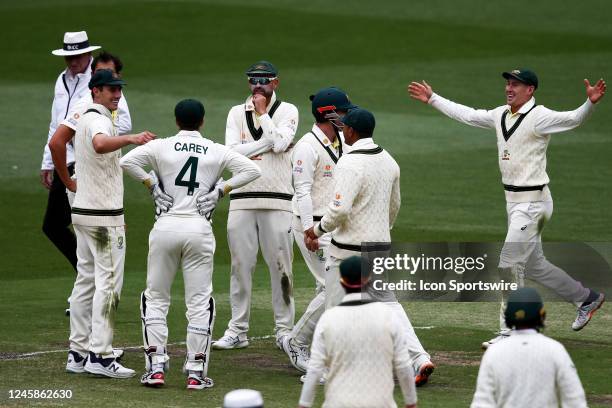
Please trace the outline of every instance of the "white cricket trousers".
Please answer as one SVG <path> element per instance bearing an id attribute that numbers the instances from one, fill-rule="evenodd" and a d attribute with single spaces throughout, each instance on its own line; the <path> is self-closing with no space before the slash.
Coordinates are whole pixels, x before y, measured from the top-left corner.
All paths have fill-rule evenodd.
<path id="1" fill-rule="evenodd" d="M 552 216 L 553 208 L 553 201 L 539 201 L 537 202 L 507 203 L 508 225 L 508 230 L 504 246 L 501 251 L 499 266 L 500 270 L 510 272 L 511 278 L 516 280 L 519 286 L 523 286 L 525 277 L 531 279 L 551 289 L 566 301 L 581 304 L 589 296 L 589 289 L 571 277 L 563 270 L 548 261 L 543 254 L 542 245 L 542 231 L 545 224 Z M 504 303 L 503 298 L 500 308 L 500 326 L 502 330 L 506 328 L 503 315 Z"/>
<path id="2" fill-rule="evenodd" d="M 104 358 L 113 357 L 113 335 L 114 317 L 119 301 L 122 288 L 126 247 L 125 230 L 124 226 L 112 227 L 73 225 L 77 241 L 77 274 L 70 300 L 70 349 L 85 355 L 90 351 Z"/>
<path id="3" fill-rule="evenodd" d="M 237 337 L 241 340 L 245 340 L 249 329 L 249 323 L 252 289 L 252 275 L 256 266 L 258 251 L 260 247 L 269 270 L 272 290 L 272 303 L 275 321 L 274 331 L 277 339 L 290 333 L 294 322 L 293 277 L 292 272 L 293 250 L 293 236 L 291 228 L 293 214 L 289 211 L 273 210 L 233 210 L 229 212 L 227 230 L 231 259 L 230 304 L 232 316 L 225 334 Z"/>
<path id="4" fill-rule="evenodd" d="M 308 250 L 305 244 L 304 239 L 303 227 L 299 217 L 293 216 L 293 231 L 295 240 L 306 264 L 316 281 L 315 297 L 312 299 L 304 313 L 295 325 L 291 333 L 291 338 L 300 346 L 310 346 L 316 325 L 325 310 L 326 297 L 325 284 L 325 265 L 327 258 L 327 254 L 331 239 L 331 234 L 327 233 L 318 238 L 319 250 L 312 252 Z"/>
<path id="5" fill-rule="evenodd" d="M 384 303 L 390 307 L 401 323 L 402 329 L 407 333 L 406 337 L 409 355 L 415 375 L 418 374 L 420 367 L 425 363 L 430 361 L 431 357 L 425 350 L 420 342 L 408 317 L 404 309 L 400 303 L 396 301 L 385 301 Z M 329 254 L 326 266 L 326 289 L 327 293 L 326 308 L 330 308 L 339 304 L 346 293 L 340 283 L 340 274 L 339 267 L 342 260 Z M 354 255 L 360 255 L 360 252 L 354 252 Z"/>
<path id="6" fill-rule="evenodd" d="M 166 319 L 171 299 L 171 287 L 178 269 L 182 268 L 184 284 L 186 310 L 186 317 L 188 321 L 186 339 L 187 356 L 185 369 L 207 373 L 210 352 L 211 336 L 216 312 L 212 292 L 213 257 L 215 249 L 215 241 L 210 224 L 201 220 L 193 220 L 192 223 L 201 222 L 201 232 L 188 232 L 188 226 L 181 231 L 180 223 L 192 221 L 188 218 L 179 221 L 176 217 L 162 217 L 157 222 L 149 237 L 149 250 L 147 266 L 147 279 L 146 288 L 141 297 L 141 316 L 143 324 L 143 339 L 145 348 L 162 346 L 165 352 L 168 336 L 168 328 Z M 170 228 L 174 225 L 174 230 L 165 230 L 162 228 Z M 162 361 L 167 360 L 167 355 L 163 355 Z"/>

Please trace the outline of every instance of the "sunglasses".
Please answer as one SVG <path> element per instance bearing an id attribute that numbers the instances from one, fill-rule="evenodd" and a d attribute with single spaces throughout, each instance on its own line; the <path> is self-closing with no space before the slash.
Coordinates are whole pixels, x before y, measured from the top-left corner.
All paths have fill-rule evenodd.
<path id="1" fill-rule="evenodd" d="M 278 79 L 275 77 L 250 77 L 249 76 L 248 81 L 251 85 L 267 85 L 272 81 Z"/>

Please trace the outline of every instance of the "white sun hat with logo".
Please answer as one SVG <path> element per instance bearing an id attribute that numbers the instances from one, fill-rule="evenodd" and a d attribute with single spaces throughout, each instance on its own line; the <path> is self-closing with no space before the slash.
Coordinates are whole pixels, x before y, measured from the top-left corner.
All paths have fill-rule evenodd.
<path id="1" fill-rule="evenodd" d="M 64 43 L 63 48 L 54 50 L 52 52 L 53 55 L 60 56 L 70 56 L 82 54 L 96 50 L 101 48 L 100 46 L 92 45 L 90 46 L 86 31 L 80 31 L 78 32 L 66 32 L 64 35 Z"/>

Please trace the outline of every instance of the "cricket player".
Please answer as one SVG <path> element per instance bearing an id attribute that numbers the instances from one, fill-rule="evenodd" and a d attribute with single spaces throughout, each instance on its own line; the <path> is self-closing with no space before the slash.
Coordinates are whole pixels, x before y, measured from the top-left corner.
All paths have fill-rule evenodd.
<path id="1" fill-rule="evenodd" d="M 140 380 L 143 385 L 160 386 L 165 382 L 164 372 L 168 367 L 167 341 L 168 333 L 166 318 L 170 304 L 171 286 L 178 268 L 183 270 L 188 323 L 186 341 L 187 353 L 184 369 L 188 374 L 187 389 L 200 389 L 212 387 L 214 382 L 207 375 L 210 353 L 211 338 L 216 310 L 212 292 L 213 257 L 215 249 L 215 241 L 210 220 L 206 215 L 216 207 L 217 201 L 236 187 L 240 187 L 258 178 L 261 172 L 252 161 L 226 147 L 203 137 L 199 131 L 203 127 L 205 110 L 201 102 L 187 98 L 175 106 L 176 123 L 180 131 L 175 136 L 157 140 L 132 150 L 121 159 L 120 166 L 132 177 L 143 182 L 150 189 L 159 189 L 164 185 L 165 191 L 172 199 L 166 211 L 161 213 L 150 234 L 146 290 L 141 294 L 141 312 L 145 353 L 146 371 Z M 226 181 L 217 183 L 226 167 L 233 173 L 233 177 Z M 145 171 L 144 167 L 151 167 L 159 180 Z M 195 200 L 202 195 L 200 209 Z"/>
<path id="2" fill-rule="evenodd" d="M 92 51 L 99 49 L 98 45 L 90 45 L 86 31 L 66 32 L 63 39 L 63 47 L 52 51 L 53 55 L 64 57 L 66 69 L 58 75 L 55 85 L 53 101 L 47 139 L 44 149 L 40 172 L 41 182 L 49 191 L 48 200 L 42 228 L 43 232 L 77 271 L 76 239 L 74 234 L 69 227 L 71 220 L 70 208 L 64 187 L 58 173 L 54 171 L 54 165 L 49 147 L 49 142 L 63 120 L 65 120 L 77 101 L 90 92 L 88 86 L 91 76 Z M 73 147 L 71 143 L 64 149 L 67 151 L 64 166 L 73 174 L 75 160 Z"/>
<path id="3" fill-rule="evenodd" d="M 475 394 L 470 408 L 554 407 L 575 408 L 586 408 L 587 404 L 584 391 L 573 362 L 562 344 L 538 332 L 543 328 L 546 315 L 541 297 L 534 288 L 520 288 L 509 295 L 507 307 L 504 314 L 507 327 L 513 328 L 507 340 L 490 346 L 484 354 L 480 365 Z"/>
<path id="4" fill-rule="evenodd" d="M 300 371 L 306 372 L 309 355 L 309 349 L 316 324 L 325 309 L 325 265 L 331 234 L 325 234 L 317 239 L 318 249 L 312 252 L 306 248 L 304 231 L 313 226 L 315 221 L 320 221 L 324 213 L 327 204 L 332 196 L 334 186 L 332 176 L 337 162 L 344 152 L 343 136 L 341 130 L 340 116 L 356 106 L 351 103 L 345 92 L 338 88 L 329 87 L 322 89 L 310 97 L 312 110 L 315 122 L 311 130 L 304 135 L 294 147 L 292 159 L 294 195 L 293 200 L 293 234 L 302 255 L 309 269 L 316 281 L 316 294 L 290 334 L 284 338 L 283 349 L 288 355 L 292 364 Z"/>
<path id="5" fill-rule="evenodd" d="M 508 231 L 500 258 L 499 269 L 503 277 L 508 277 L 523 286 L 525 276 L 553 290 L 562 298 L 577 305 L 577 315 L 571 328 L 577 331 L 582 329 L 604 302 L 605 295 L 587 288 L 545 258 L 542 249 L 541 241 L 543 225 L 552 217 L 553 204 L 546 167 L 546 150 L 552 134 L 574 129 L 586 120 L 605 93 L 606 85 L 602 78 L 594 86 L 585 78 L 587 100 L 576 111 L 558 112 L 537 104 L 533 95 L 538 87 L 538 79 L 535 73 L 527 69 L 517 69 L 501 74 L 506 81 L 506 104 L 490 110 L 476 109 L 455 103 L 436 94 L 426 82 L 413 82 L 408 86 L 409 96 L 432 106 L 450 118 L 475 127 L 496 129 L 499 165 L 505 194 L 508 219 Z M 503 317 L 504 303 L 502 299 L 500 310 L 500 331 L 498 336 L 481 344 L 484 348 L 508 337 L 510 331 L 505 325 Z"/>
<path id="6" fill-rule="evenodd" d="M 86 372 L 114 378 L 128 378 L 135 374 L 134 370 L 122 366 L 116 359 L 112 348 L 114 315 L 119 302 L 122 288 L 126 245 L 123 209 L 123 177 L 119 162 L 122 147 L 131 144 L 143 145 L 153 139 L 155 135 L 147 131 L 134 135 L 119 136 L 112 120 L 112 112 L 117 109 L 124 81 L 108 70 L 99 70 L 92 77 L 89 84 L 94 99 L 77 124 L 74 141 L 78 179 L 76 193 L 72 207 L 72 221 L 77 239 L 78 273 L 71 296 L 70 332 L 70 348 L 66 368 L 68 372 L 79 373 Z"/>
<path id="7" fill-rule="evenodd" d="M 341 157 L 334 170 L 334 185 L 332 197 L 320 222 L 305 231 L 307 248 L 314 252 L 317 248 L 317 240 L 326 233 L 331 233 L 331 242 L 326 263 L 325 284 L 327 310 L 340 302 L 343 290 L 340 284 L 339 265 L 342 260 L 361 253 L 363 243 L 378 243 L 369 250 L 378 251 L 390 248 L 391 241 L 390 230 L 395 221 L 400 208 L 401 197 L 399 180 L 400 172 L 399 167 L 391 155 L 372 141 L 376 118 L 366 109 L 354 108 L 342 117 L 344 140 L 351 148 L 350 152 Z M 369 288 L 375 296 L 393 310 L 406 333 L 410 355 L 417 385 L 424 385 L 435 368 L 431 362 L 429 354 L 424 350 L 402 306 L 391 292 L 375 291 Z"/>
<path id="8" fill-rule="evenodd" d="M 230 299 L 232 316 L 224 335 L 212 345 L 218 349 L 247 348 L 252 285 L 252 275 L 256 267 L 257 255 L 260 247 L 270 273 L 272 293 L 272 304 L 274 312 L 276 345 L 282 349 L 282 337 L 290 333 L 293 326 L 294 314 L 292 262 L 293 258 L 292 205 L 293 190 L 291 179 L 290 149 L 298 126 L 298 110 L 294 105 L 278 100 L 275 91 L 279 84 L 278 71 L 274 65 L 266 61 L 261 61 L 252 65 L 246 72 L 251 93 L 245 103 L 231 108 L 227 118 L 225 145 L 257 162 L 263 175 L 254 182 L 231 192 L 227 230 L 231 259 Z"/>
<path id="9" fill-rule="evenodd" d="M 324 407 L 383 408 L 397 407 L 393 395 L 395 373 L 403 394 L 406 408 L 416 408 L 417 398 L 413 372 L 409 356 L 407 335 L 393 310 L 383 303 L 374 300 L 365 294 L 365 287 L 371 278 L 371 270 L 362 270 L 361 257 L 351 256 L 340 263 L 340 283 L 346 292 L 340 304 L 324 312 L 315 330 L 308 370 L 300 397 L 299 406 L 304 408 L 313 406 L 318 381 L 327 369 Z"/>
<path id="10" fill-rule="evenodd" d="M 73 170 L 73 166 L 66 165 L 67 161 L 68 151 L 73 148 L 72 143 L 79 118 L 83 115 L 89 105 L 93 102 L 91 93 L 85 93 L 79 100 L 71 104 L 70 111 L 61 122 L 53 134 L 48 143 L 48 147 L 50 152 L 57 177 L 57 182 L 61 181 L 67 190 L 63 193 L 69 192 L 68 203 L 74 198 L 74 193 L 76 190 L 76 176 Z M 103 51 L 94 58 L 91 64 L 91 72 L 94 73 L 100 69 L 108 69 L 118 76 L 120 75 L 123 65 L 119 57 L 105 51 Z M 123 92 L 117 110 L 112 112 L 113 121 L 120 135 L 127 134 L 131 131 L 131 118 L 128 106 Z M 70 309 L 66 309 L 66 315 L 69 315 Z M 74 156 L 70 160 L 74 160 Z"/>

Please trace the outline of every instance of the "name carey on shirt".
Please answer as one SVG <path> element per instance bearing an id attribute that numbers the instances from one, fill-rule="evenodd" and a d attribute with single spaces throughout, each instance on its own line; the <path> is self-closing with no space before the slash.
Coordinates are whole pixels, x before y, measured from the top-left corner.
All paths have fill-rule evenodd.
<path id="1" fill-rule="evenodd" d="M 175 151 L 195 153 L 202 154 L 206 154 L 208 149 L 208 147 L 204 146 L 194 143 L 190 143 L 176 142 L 174 146 Z"/>

